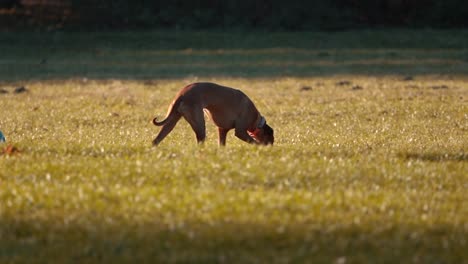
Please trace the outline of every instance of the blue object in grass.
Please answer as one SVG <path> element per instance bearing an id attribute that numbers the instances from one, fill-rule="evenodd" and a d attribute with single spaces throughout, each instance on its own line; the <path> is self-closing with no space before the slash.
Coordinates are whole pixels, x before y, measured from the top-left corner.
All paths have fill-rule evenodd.
<path id="1" fill-rule="evenodd" d="M 2 132 L 0 130 L 0 142 L 6 142 L 6 140 Z"/>

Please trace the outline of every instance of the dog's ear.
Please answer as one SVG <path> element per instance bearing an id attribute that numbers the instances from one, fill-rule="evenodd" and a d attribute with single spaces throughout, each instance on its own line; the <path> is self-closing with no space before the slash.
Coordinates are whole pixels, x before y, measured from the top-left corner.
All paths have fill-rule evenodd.
<path id="1" fill-rule="evenodd" d="M 274 142 L 274 130 L 267 124 L 266 123 L 263 127 L 263 135 L 265 139 L 265 143 L 268 144 L 273 144 Z"/>
<path id="2" fill-rule="evenodd" d="M 264 133 L 267 135 L 269 135 L 273 136 L 274 132 L 274 130 L 267 124 L 265 124 L 263 128 L 264 129 Z"/>

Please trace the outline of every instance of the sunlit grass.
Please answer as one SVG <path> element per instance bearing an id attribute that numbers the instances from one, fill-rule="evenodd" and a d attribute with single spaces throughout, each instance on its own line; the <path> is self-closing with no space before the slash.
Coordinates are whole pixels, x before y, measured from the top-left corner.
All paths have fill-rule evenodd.
<path id="1" fill-rule="evenodd" d="M 0 260 L 27 263 L 31 261 L 88 262 L 133 262 L 144 261 L 167 262 L 296 262 L 355 263 L 370 262 L 461 263 L 467 258 L 468 212 L 466 204 L 467 160 L 467 95 L 466 80 L 462 78 L 416 77 L 405 82 L 402 77 L 335 76 L 331 77 L 250 79 L 238 78 L 211 78 L 207 80 L 242 89 L 250 96 L 275 130 L 277 144 L 272 147 L 249 146 L 229 134 L 226 148 L 218 148 L 214 126 L 209 122 L 207 143 L 198 147 L 193 133 L 183 120 L 157 149 L 150 142 L 159 130 L 150 123 L 151 117 L 164 115 L 175 92 L 193 79 L 140 81 L 97 81 L 82 79 L 59 81 L 31 81 L 25 83 L 29 93 L 0 95 L 0 126 L 8 141 L 20 150 L 20 154 L 0 156 Z"/>
<path id="2" fill-rule="evenodd" d="M 289 263 L 463 263 L 468 257 L 467 155 L 468 137 L 467 35 L 465 31 L 388 31 L 273 33 L 160 32 L 88 33 L 0 33 L 0 88 L 9 93 L 0 93 L 0 128 L 8 142 L 0 145 L 0 152 L 10 143 L 20 152 L 0 155 L 0 262 L 13 263 L 49 262 L 112 263 L 168 262 Z M 241 89 L 252 99 L 275 131 L 276 138 L 274 147 L 249 146 L 229 134 L 226 148 L 217 147 L 216 128 L 208 120 L 206 144 L 199 147 L 189 126 L 183 119 L 157 149 L 150 144 L 160 129 L 150 123 L 154 116 L 163 117 L 176 91 L 194 81 L 210 81 Z M 29 92 L 15 95 L 13 89 L 25 86 Z"/>

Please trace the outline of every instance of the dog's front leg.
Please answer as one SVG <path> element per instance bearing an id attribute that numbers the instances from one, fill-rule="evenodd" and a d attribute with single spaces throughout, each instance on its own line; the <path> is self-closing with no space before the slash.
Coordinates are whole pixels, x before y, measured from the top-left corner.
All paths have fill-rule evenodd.
<path id="1" fill-rule="evenodd" d="M 225 146 L 226 144 L 226 140 L 227 134 L 229 130 L 230 129 L 226 129 L 218 127 L 219 143 L 220 146 Z"/>

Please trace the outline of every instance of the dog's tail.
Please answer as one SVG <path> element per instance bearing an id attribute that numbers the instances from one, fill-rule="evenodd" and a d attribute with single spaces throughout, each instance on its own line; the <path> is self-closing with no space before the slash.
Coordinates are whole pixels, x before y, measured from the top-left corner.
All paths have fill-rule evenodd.
<path id="1" fill-rule="evenodd" d="M 177 115 L 179 115 L 177 111 L 178 106 L 180 103 L 180 98 L 179 98 L 172 103 L 169 108 L 165 119 L 161 121 L 157 122 L 158 117 L 155 117 L 152 121 L 152 123 L 156 126 L 162 126 L 164 125 Z"/>
<path id="2" fill-rule="evenodd" d="M 158 117 L 155 117 L 152 121 L 152 123 L 156 126 L 162 126 L 166 124 L 172 117 L 175 113 L 175 108 L 173 103 L 168 111 L 167 115 L 165 119 L 159 122 L 157 121 L 158 119 Z"/>
<path id="3" fill-rule="evenodd" d="M 161 126 L 165 124 L 166 122 L 167 124 L 168 119 L 169 118 L 167 118 L 160 122 L 157 121 L 158 117 L 155 117 L 152 121 L 152 123 L 156 126 Z"/>
<path id="4" fill-rule="evenodd" d="M 185 87 L 178 93 L 173 101 L 169 107 L 167 114 L 165 119 L 159 122 L 157 121 L 157 117 L 155 117 L 152 121 L 152 123 L 156 126 L 162 126 L 169 122 L 171 119 L 176 118 L 177 120 L 181 118 L 181 115 L 179 111 L 179 107 L 180 107 L 183 101 L 184 95 L 185 92 L 192 88 L 192 87 L 197 84 L 190 84 Z"/>

